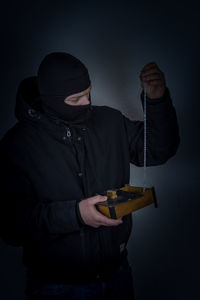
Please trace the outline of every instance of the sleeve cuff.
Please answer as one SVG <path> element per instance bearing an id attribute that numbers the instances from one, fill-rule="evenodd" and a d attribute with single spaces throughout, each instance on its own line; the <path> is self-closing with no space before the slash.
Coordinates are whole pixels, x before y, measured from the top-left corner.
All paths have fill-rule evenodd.
<path id="1" fill-rule="evenodd" d="M 75 207 L 77 219 L 80 226 L 86 225 L 81 216 L 79 206 L 79 202 L 77 199 Z"/>
<path id="2" fill-rule="evenodd" d="M 162 97 L 154 99 L 151 99 L 146 96 L 146 100 L 148 104 L 153 104 L 151 105 L 164 102 L 169 101 L 170 98 L 171 100 L 169 89 L 166 87 L 164 95 Z M 142 90 L 141 95 L 142 106 L 143 104 L 144 106 L 144 90 Z"/>

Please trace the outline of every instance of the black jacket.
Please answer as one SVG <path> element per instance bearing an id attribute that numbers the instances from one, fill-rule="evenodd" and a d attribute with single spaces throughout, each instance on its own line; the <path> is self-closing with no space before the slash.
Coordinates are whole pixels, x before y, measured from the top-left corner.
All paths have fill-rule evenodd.
<path id="1" fill-rule="evenodd" d="M 77 201 L 102 193 L 108 189 L 121 187 L 128 183 L 130 178 L 130 162 L 137 166 L 143 166 L 143 122 L 130 120 L 119 111 L 113 108 L 105 106 L 92 106 L 90 118 L 84 123 L 72 126 L 60 120 L 50 120 L 41 112 L 39 102 L 34 100 L 37 95 L 35 76 L 23 81 L 18 90 L 16 106 L 16 116 L 18 121 L 5 135 L 0 143 L 1 172 L 0 233 L 2 239 L 10 245 L 23 247 L 23 263 L 28 268 L 30 276 L 47 280 L 68 282 L 73 281 L 77 282 L 107 275 L 118 267 L 121 261 L 127 254 L 126 246 L 131 232 L 132 222 L 132 215 L 123 217 L 123 224 L 116 227 L 104 227 L 94 228 L 81 223 L 80 217 L 77 213 Z M 147 98 L 147 166 L 163 164 L 176 153 L 179 142 L 179 135 L 176 114 L 167 88 L 163 98 L 151 100 Z"/>

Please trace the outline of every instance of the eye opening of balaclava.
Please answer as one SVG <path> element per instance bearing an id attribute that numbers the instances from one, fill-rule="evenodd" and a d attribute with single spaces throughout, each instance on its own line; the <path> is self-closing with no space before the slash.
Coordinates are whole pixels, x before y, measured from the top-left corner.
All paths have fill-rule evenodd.
<path id="1" fill-rule="evenodd" d="M 61 119 L 65 121 L 74 122 L 81 122 L 87 119 L 91 112 L 91 97 L 89 97 L 90 103 L 87 105 L 70 105 L 64 102 L 65 98 L 71 95 L 79 93 L 89 88 L 91 84 L 88 71 L 84 64 L 78 59 L 70 54 L 63 52 L 53 52 L 44 57 L 38 68 L 37 81 L 40 97 L 42 101 L 43 110 L 45 114 L 49 117 Z"/>

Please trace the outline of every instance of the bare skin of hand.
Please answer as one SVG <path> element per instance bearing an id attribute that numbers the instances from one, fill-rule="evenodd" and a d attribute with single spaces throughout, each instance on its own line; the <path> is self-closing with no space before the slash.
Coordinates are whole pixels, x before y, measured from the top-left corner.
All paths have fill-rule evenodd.
<path id="1" fill-rule="evenodd" d="M 149 62 L 151 63 L 146 64 L 141 71 L 140 75 L 141 85 L 144 90 L 144 84 L 146 84 L 146 89 L 147 97 L 151 99 L 156 99 L 160 98 L 164 95 L 166 88 L 166 83 L 164 73 L 159 69 L 158 65 L 154 62 Z"/>
<path id="2" fill-rule="evenodd" d="M 102 202 L 107 200 L 107 198 L 106 196 L 96 195 L 98 196 L 91 197 L 83 200 L 79 202 L 79 208 L 81 216 L 83 220 L 87 225 L 97 228 L 101 226 L 116 226 L 123 223 L 123 220 L 122 222 L 121 218 L 117 219 L 112 219 L 105 216 L 98 211 L 95 206 L 98 202 Z"/>

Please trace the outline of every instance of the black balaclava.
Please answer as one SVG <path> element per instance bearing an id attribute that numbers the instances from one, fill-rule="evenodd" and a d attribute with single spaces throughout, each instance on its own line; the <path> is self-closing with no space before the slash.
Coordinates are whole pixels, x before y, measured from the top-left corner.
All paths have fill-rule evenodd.
<path id="1" fill-rule="evenodd" d="M 40 65 L 38 70 L 37 79 L 38 87 L 43 106 L 43 110 L 46 115 L 51 118 L 57 119 L 61 119 L 67 122 L 72 123 L 79 123 L 89 118 L 92 109 L 91 104 L 91 99 L 89 96 L 90 104 L 86 105 L 70 105 L 65 103 L 64 100 L 67 97 L 73 94 L 79 93 L 87 89 L 91 84 L 87 68 L 85 66 L 80 60 L 71 55 L 67 53 L 61 52 L 55 52 L 47 55 L 42 61 Z"/>

